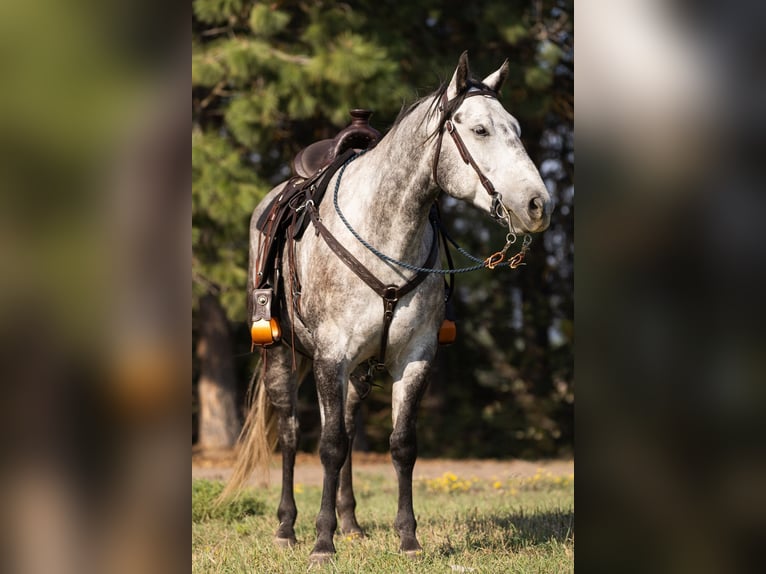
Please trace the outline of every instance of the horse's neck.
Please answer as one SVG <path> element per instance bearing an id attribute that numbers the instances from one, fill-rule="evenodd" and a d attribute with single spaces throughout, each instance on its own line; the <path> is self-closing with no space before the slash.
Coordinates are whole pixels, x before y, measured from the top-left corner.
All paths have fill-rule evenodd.
<path id="1" fill-rule="evenodd" d="M 391 257 L 413 261 L 423 253 L 424 239 L 428 233 L 428 212 L 438 192 L 431 179 L 431 163 L 435 140 L 428 138 L 428 130 L 433 128 L 433 123 L 422 121 L 428 107 L 427 102 L 423 102 L 407 116 L 379 142 L 377 146 L 358 160 L 358 164 L 347 184 L 344 176 L 345 201 L 357 214 L 358 231 L 379 249 Z"/>

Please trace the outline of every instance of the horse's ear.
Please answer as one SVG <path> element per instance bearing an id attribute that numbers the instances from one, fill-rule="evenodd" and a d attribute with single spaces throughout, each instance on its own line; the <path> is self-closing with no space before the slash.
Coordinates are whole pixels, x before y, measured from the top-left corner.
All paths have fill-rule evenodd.
<path id="1" fill-rule="evenodd" d="M 458 65 L 449 84 L 446 92 L 448 100 L 453 99 L 467 88 L 470 72 L 468 60 L 467 51 L 464 51 L 460 57 Z"/>
<path id="2" fill-rule="evenodd" d="M 483 83 L 488 87 L 496 92 L 500 90 L 509 73 L 509 62 L 507 58 L 499 69 L 492 73 L 483 80 Z"/>

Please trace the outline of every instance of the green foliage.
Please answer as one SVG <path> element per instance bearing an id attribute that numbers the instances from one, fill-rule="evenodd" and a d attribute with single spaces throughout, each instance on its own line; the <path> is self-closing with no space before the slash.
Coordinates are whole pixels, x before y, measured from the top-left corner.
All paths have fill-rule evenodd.
<path id="1" fill-rule="evenodd" d="M 228 523 L 242 520 L 246 517 L 264 514 L 265 506 L 264 502 L 247 493 L 241 495 L 233 500 L 217 505 L 216 500 L 223 490 L 223 483 L 204 480 L 192 480 L 192 522 L 202 522 L 210 520 L 222 520 Z"/>
<path id="2" fill-rule="evenodd" d="M 243 6 L 247 0 L 195 0 L 193 3 L 193 12 L 196 18 L 205 23 L 210 24 L 219 24 L 234 20 L 241 13 Z"/>
<path id="3" fill-rule="evenodd" d="M 210 50 L 204 51 L 197 45 L 193 45 L 192 52 L 192 81 L 193 85 L 208 87 L 212 87 L 225 78 L 227 72 L 220 57 Z"/>
<path id="4" fill-rule="evenodd" d="M 247 267 L 249 213 L 266 192 L 266 186 L 244 162 L 243 156 L 226 139 L 215 134 L 194 130 L 192 134 L 192 206 L 193 293 L 196 298 L 208 292 L 213 292 L 219 295 L 229 317 L 239 320 L 244 320 L 244 303 L 241 291 L 245 284 Z"/>
<path id="5" fill-rule="evenodd" d="M 329 6 L 322 2 L 313 2 L 308 6 L 306 15 L 309 22 L 300 38 L 316 52 L 321 53 L 327 50 L 328 46 L 332 46 L 338 36 L 346 31 L 360 28 L 364 24 L 366 19 L 363 10 L 355 10 L 345 4 L 336 4 Z"/>
<path id="6" fill-rule="evenodd" d="M 548 41 L 544 41 L 540 43 L 538 51 L 538 63 L 541 68 L 552 70 L 557 63 L 563 58 L 563 52 L 561 48 L 552 42 Z"/>
<path id="7" fill-rule="evenodd" d="M 257 36 L 267 37 L 275 35 L 279 33 L 286 27 L 290 20 L 290 14 L 266 5 L 266 4 L 259 3 L 254 6 L 250 14 L 249 25 L 252 32 Z"/>
<path id="8" fill-rule="evenodd" d="M 526 85 L 535 90 L 543 90 L 549 88 L 553 79 L 550 71 L 537 67 L 528 67 L 525 71 L 524 78 Z"/>
<path id="9" fill-rule="evenodd" d="M 514 46 L 527 37 L 529 32 L 527 28 L 521 24 L 513 24 L 502 29 L 502 36 L 509 44 Z"/>
<path id="10" fill-rule="evenodd" d="M 270 123 L 280 110 L 279 99 L 273 86 L 265 86 L 251 95 L 243 95 L 234 99 L 229 106 L 225 113 L 226 123 L 230 126 L 232 135 L 240 143 L 252 149 L 258 149 L 264 147 L 268 143 L 261 126 L 265 123 Z"/>

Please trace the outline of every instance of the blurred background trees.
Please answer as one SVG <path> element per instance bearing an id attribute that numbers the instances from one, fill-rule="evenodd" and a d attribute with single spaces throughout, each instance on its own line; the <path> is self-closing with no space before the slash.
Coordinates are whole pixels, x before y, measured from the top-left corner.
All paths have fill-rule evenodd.
<path id="1" fill-rule="evenodd" d="M 573 3 L 569 1 L 476 1 L 468 3 L 365 1 L 349 4 L 308 0 L 300 1 L 194 0 L 192 21 L 193 317 L 194 334 L 193 443 L 225 448 L 244 407 L 244 395 L 258 356 L 251 353 L 244 311 L 249 213 L 272 186 L 290 175 L 289 161 L 305 144 L 332 136 L 349 122 L 349 108 L 364 107 L 374 110 L 371 124 L 385 134 L 403 105 L 431 92 L 450 77 L 463 50 L 468 50 L 472 69 L 481 78 L 509 57 L 512 71 L 501 96 L 505 107 L 521 121 L 523 142 L 557 203 L 550 229 L 535 239 L 525 267 L 459 275 L 455 300 L 459 332 L 457 344 L 440 350 L 433 379 L 422 406 L 419 427 L 420 453 L 433 456 L 541 457 L 568 454 L 573 444 L 573 195 Z M 443 215 L 454 237 L 469 251 L 482 255 L 503 242 L 503 231 L 469 206 L 442 197 Z M 371 394 L 364 406 L 367 448 L 387 451 L 390 428 L 390 381 Z M 318 416 L 313 386 L 308 380 L 301 390 L 302 447 L 312 451 L 318 436 Z M 212 400 L 228 425 L 211 425 L 204 415 Z M 224 313 L 229 323 L 219 328 Z"/>

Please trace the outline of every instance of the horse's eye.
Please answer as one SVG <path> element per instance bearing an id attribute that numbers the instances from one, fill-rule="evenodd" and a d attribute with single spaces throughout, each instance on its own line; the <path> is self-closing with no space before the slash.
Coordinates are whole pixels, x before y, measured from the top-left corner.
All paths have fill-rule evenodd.
<path id="1" fill-rule="evenodd" d="M 488 135 L 488 131 L 483 127 L 485 126 L 478 126 L 472 129 L 475 134 L 480 136 L 484 136 Z"/>

